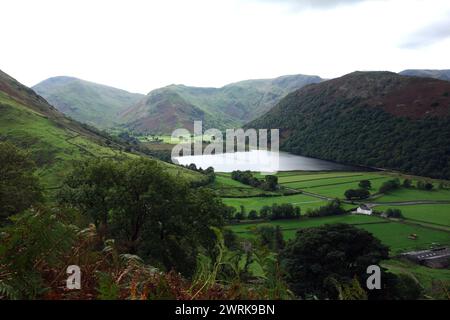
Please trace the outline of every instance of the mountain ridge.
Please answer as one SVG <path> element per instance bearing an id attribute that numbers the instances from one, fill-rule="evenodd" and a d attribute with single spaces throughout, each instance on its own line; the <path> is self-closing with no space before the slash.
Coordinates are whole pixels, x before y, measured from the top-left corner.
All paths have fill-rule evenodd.
<path id="1" fill-rule="evenodd" d="M 436 69 L 408 69 L 398 73 L 401 75 L 407 76 L 422 77 L 426 77 L 438 79 L 448 81 L 450 81 L 450 69 L 446 70 L 444 69 L 440 70 Z"/>
<path id="2" fill-rule="evenodd" d="M 184 85 L 171 85 L 153 90 L 137 104 L 127 109 L 120 114 L 124 123 L 124 127 L 138 132 L 159 133 L 169 133 L 181 125 L 189 130 L 193 126 L 193 120 L 204 120 L 204 128 L 216 128 L 221 129 L 240 126 L 249 121 L 265 113 L 294 88 L 297 89 L 309 84 L 324 81 L 319 76 L 291 75 L 270 79 L 245 80 L 229 84 L 219 88 L 207 87 L 192 87 Z M 163 119 L 155 120 L 155 110 L 168 104 L 172 112 L 166 115 L 177 119 L 177 124 L 167 122 Z M 183 114 L 183 109 L 190 109 L 194 111 L 190 114 Z M 176 101 L 169 99 L 175 96 L 177 97 Z"/>

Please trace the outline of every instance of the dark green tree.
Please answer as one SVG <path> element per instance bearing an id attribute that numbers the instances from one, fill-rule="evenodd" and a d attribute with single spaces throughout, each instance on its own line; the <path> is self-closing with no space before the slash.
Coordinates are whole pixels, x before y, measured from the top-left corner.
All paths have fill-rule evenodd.
<path id="1" fill-rule="evenodd" d="M 370 193 L 368 190 L 364 189 L 357 189 L 355 190 L 352 189 L 345 191 L 344 196 L 349 200 L 355 200 L 353 199 L 361 200 L 366 199 L 370 197 Z"/>
<path id="2" fill-rule="evenodd" d="M 251 210 L 249 213 L 248 217 L 250 220 L 254 220 L 258 218 L 258 214 L 256 210 Z"/>
<path id="3" fill-rule="evenodd" d="M 96 226 L 100 237 L 106 237 L 110 236 L 109 231 L 111 209 L 115 206 L 118 191 L 117 184 L 121 178 L 119 170 L 119 163 L 109 160 L 104 160 L 92 159 L 78 164 L 66 178 L 58 196 L 60 204 L 71 206 L 87 216 Z"/>
<path id="4" fill-rule="evenodd" d="M 28 153 L 19 149 L 10 143 L 4 142 L 0 144 L 0 223 L 10 216 L 18 213 L 42 201 L 42 188 L 37 177 L 35 175 L 36 166 Z"/>
<path id="5" fill-rule="evenodd" d="M 403 182 L 403 187 L 406 188 L 411 188 L 412 184 L 412 183 L 411 179 L 405 179 Z"/>
<path id="6" fill-rule="evenodd" d="M 355 276 L 364 284 L 368 276 L 366 270 L 369 265 L 377 265 L 383 260 L 388 258 L 388 248 L 370 233 L 366 231 L 347 224 L 334 224 L 319 227 L 299 230 L 294 240 L 289 242 L 282 254 L 282 259 L 286 272 L 286 278 L 291 288 L 298 296 L 305 297 L 311 294 L 323 299 L 326 298 L 337 299 L 337 292 L 333 283 L 350 283 Z"/>
<path id="7" fill-rule="evenodd" d="M 223 225 L 223 219 L 229 211 L 212 192 L 205 189 L 192 189 L 187 182 L 169 175 L 162 166 L 155 161 L 146 159 L 139 159 L 120 162 L 110 160 L 92 161 L 80 166 L 69 177 L 65 183 L 59 199 L 62 204 L 80 209 L 98 225 L 108 225 L 108 235 L 117 240 L 118 247 L 124 252 L 138 254 L 150 263 L 169 269 L 173 268 L 186 275 L 192 274 L 196 264 L 197 252 L 203 248 L 211 251 L 214 235 L 210 228 L 212 226 L 219 227 Z"/>
<path id="8" fill-rule="evenodd" d="M 361 189 L 370 190 L 372 186 L 371 185 L 371 181 L 369 180 L 363 180 L 359 182 L 359 186 Z"/>

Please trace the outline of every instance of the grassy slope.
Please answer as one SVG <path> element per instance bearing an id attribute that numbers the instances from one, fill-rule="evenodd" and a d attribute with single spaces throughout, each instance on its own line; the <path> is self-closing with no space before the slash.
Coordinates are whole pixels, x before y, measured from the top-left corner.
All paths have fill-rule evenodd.
<path id="1" fill-rule="evenodd" d="M 36 92 L 42 96 L 60 111 L 78 121 L 103 128 L 112 126 L 119 121 L 118 113 L 128 107 L 134 104 L 141 99 L 145 95 L 130 93 L 126 91 L 94 83 L 74 78 L 64 77 L 49 78 L 33 87 Z"/>
<path id="2" fill-rule="evenodd" d="M 401 259 L 392 259 L 382 263 L 382 266 L 386 268 L 390 271 L 396 274 L 406 274 L 411 276 L 417 280 L 425 289 L 425 294 L 434 297 L 444 299 L 449 299 L 449 296 L 442 292 L 442 288 L 450 288 L 450 270 L 446 269 L 434 269 L 423 266 Z"/>

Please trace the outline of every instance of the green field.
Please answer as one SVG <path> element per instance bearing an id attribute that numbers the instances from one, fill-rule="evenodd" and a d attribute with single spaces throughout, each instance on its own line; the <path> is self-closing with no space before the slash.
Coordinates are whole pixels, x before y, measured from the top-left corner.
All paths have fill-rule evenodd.
<path id="1" fill-rule="evenodd" d="M 240 198 L 224 198 L 223 201 L 226 205 L 232 206 L 239 210 L 240 206 L 243 205 L 247 213 L 252 210 L 259 211 L 264 206 L 272 206 L 272 204 L 279 204 L 290 203 L 301 208 L 303 213 L 308 209 L 314 209 L 327 204 L 327 201 L 304 195 L 300 194 L 285 196 L 269 197 L 262 197 Z"/>
<path id="2" fill-rule="evenodd" d="M 450 227 L 450 205 L 445 204 L 441 204 L 425 205 L 420 205 L 396 206 L 377 206 L 374 210 L 380 211 L 384 211 L 389 208 L 393 208 L 400 209 L 403 215 L 406 219 L 416 220 L 421 222 L 425 222 L 434 224 L 446 226 Z"/>
<path id="3" fill-rule="evenodd" d="M 286 187 L 298 190 L 302 190 L 331 198 L 335 198 L 344 199 L 344 192 L 350 189 L 358 189 L 360 180 L 367 180 L 371 181 L 372 187 L 369 191 L 373 194 L 378 192 L 379 189 L 384 182 L 392 179 L 392 177 L 379 174 L 362 174 L 348 173 L 346 176 L 338 173 L 333 176 L 329 174 L 316 175 L 311 179 L 305 179 L 305 176 L 298 176 L 282 177 L 281 184 Z"/>
<path id="4" fill-rule="evenodd" d="M 402 188 L 392 192 L 381 197 L 376 199 L 376 202 L 391 202 L 414 201 L 423 200 L 442 201 L 450 201 L 450 190 L 435 190 L 429 191 L 419 190 L 414 188 L 408 189 Z"/>
<path id="5" fill-rule="evenodd" d="M 450 244 L 450 233 L 442 231 L 429 229 L 424 227 L 396 222 L 372 216 L 352 215 L 346 215 L 342 216 L 334 216 L 330 217 L 293 220 L 251 223 L 243 223 L 228 227 L 242 237 L 253 237 L 252 229 L 259 225 L 268 225 L 279 226 L 282 228 L 283 234 L 286 240 L 293 239 L 297 230 L 302 228 L 315 227 L 326 224 L 341 223 L 346 223 L 355 225 L 360 228 L 367 230 L 380 240 L 391 249 L 391 254 L 418 249 L 428 248 L 434 244 Z M 418 237 L 415 241 L 408 238 L 412 234 L 417 234 Z"/>
<path id="6" fill-rule="evenodd" d="M 209 187 L 216 192 L 216 194 L 222 197 L 255 197 L 263 195 L 274 195 L 275 193 L 266 191 L 246 185 L 232 179 L 226 175 L 218 173 L 215 180 Z"/>
<path id="7" fill-rule="evenodd" d="M 384 219 L 374 216 L 349 215 L 274 222 L 263 222 L 267 224 L 280 226 L 286 239 L 294 238 L 297 229 L 318 226 L 329 223 L 346 223 L 353 224 L 370 232 L 391 248 L 392 255 L 404 251 L 428 248 L 434 244 L 450 244 L 450 233 L 445 231 L 450 225 L 450 204 L 429 204 L 425 205 L 418 205 L 398 206 L 407 220 L 403 222 Z M 382 183 L 399 175 L 382 173 L 352 172 L 283 172 L 277 174 L 279 181 L 283 187 L 295 188 L 330 198 L 343 198 L 345 191 L 351 188 L 357 188 L 360 180 L 370 180 L 372 184 L 372 193 L 377 192 Z M 247 213 L 252 210 L 258 211 L 264 206 L 270 206 L 275 203 L 279 204 L 290 203 L 301 208 L 303 214 L 309 209 L 314 209 L 327 204 L 326 200 L 303 194 L 286 196 L 266 197 L 232 198 L 223 198 L 224 203 L 239 210 L 242 204 Z M 402 188 L 372 201 L 381 202 L 391 199 L 396 202 L 426 200 L 450 200 L 450 191 L 446 190 L 423 191 L 414 188 L 406 189 Z M 218 188 L 222 190 L 235 190 L 237 197 L 241 191 L 251 194 L 249 187 L 231 179 L 229 174 L 220 173 L 216 182 Z M 253 236 L 251 229 L 260 224 L 254 223 L 233 225 L 229 227 L 243 237 L 249 237 Z M 376 211 L 384 211 L 390 207 L 389 205 L 376 206 Z M 356 205 L 348 204 L 343 204 L 345 209 L 352 209 Z M 412 233 L 418 236 L 416 240 L 408 239 Z M 260 190 L 253 188 L 253 192 Z"/>

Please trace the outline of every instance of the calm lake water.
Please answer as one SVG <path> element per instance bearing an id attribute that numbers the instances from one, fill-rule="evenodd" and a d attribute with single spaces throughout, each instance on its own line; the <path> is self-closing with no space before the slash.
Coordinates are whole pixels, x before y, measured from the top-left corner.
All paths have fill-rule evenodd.
<path id="1" fill-rule="evenodd" d="M 275 152 L 260 150 L 254 150 L 256 151 L 228 153 L 213 155 L 202 155 L 177 157 L 172 160 L 175 164 L 188 165 L 193 163 L 198 167 L 205 169 L 211 166 L 218 172 L 231 172 L 235 170 L 245 171 L 245 170 L 265 172 L 288 171 L 298 170 L 307 171 L 352 171 L 361 170 L 361 168 L 343 165 L 332 162 L 290 154 L 283 152 Z"/>

